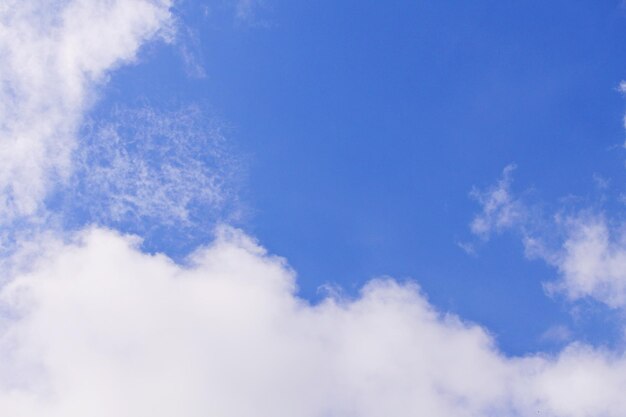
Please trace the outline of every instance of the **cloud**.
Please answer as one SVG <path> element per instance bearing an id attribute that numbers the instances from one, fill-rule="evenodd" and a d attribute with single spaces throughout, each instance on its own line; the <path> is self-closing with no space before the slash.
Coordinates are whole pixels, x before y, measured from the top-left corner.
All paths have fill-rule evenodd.
<path id="1" fill-rule="evenodd" d="M 177 27 L 177 34 L 176 45 L 184 66 L 184 69 L 188 77 L 198 79 L 206 78 L 207 75 L 206 70 L 202 64 L 202 52 L 201 43 L 197 31 L 179 21 Z M 208 6 L 204 6 L 205 13 L 208 13 Z"/>
<path id="2" fill-rule="evenodd" d="M 506 184 L 501 180 L 496 188 L 492 189 L 481 213 L 472 221 L 472 231 L 482 237 L 489 236 L 493 229 L 498 231 L 511 230 L 516 232 L 520 235 L 527 256 L 532 259 L 541 259 L 556 269 L 559 275 L 557 280 L 543 283 L 547 292 L 553 294 L 557 293 L 564 294 L 571 302 L 588 298 L 596 300 L 612 308 L 626 308 L 626 225 L 618 220 L 611 220 L 597 211 L 580 209 L 568 214 L 558 213 L 553 216 L 550 225 L 532 218 L 530 209 L 521 209 L 522 205 L 509 192 Z"/>
<path id="3" fill-rule="evenodd" d="M 198 250 L 185 265 L 176 264 L 163 255 L 147 255 L 137 249 L 138 239 L 102 229 L 83 230 L 70 244 L 49 240 L 28 271 L 22 271 L 2 290 L 0 307 L 3 312 L 0 330 L 0 411 L 13 417 L 130 416 L 134 417 L 185 416 L 361 416 L 505 416 L 614 417 L 626 415 L 626 358 L 575 344 L 556 357 L 507 358 L 498 351 L 491 336 L 483 328 L 439 312 L 430 305 L 415 284 L 401 284 L 389 279 L 372 281 L 363 288 L 359 297 L 353 300 L 329 298 L 314 306 L 296 297 L 295 275 L 283 259 L 270 255 L 243 232 L 223 226 L 211 246 Z"/>
<path id="4" fill-rule="evenodd" d="M 470 225 L 471 232 L 484 239 L 489 239 L 492 233 L 497 233 L 515 226 L 521 222 L 525 214 L 525 210 L 522 204 L 514 198 L 510 190 L 512 179 L 512 174 L 515 169 L 515 165 L 507 165 L 503 171 L 502 177 L 496 185 L 484 190 L 474 189 L 471 193 L 472 198 L 478 201 L 481 206 L 481 212 L 475 216 Z"/>
<path id="5" fill-rule="evenodd" d="M 481 204 L 481 212 L 475 216 L 470 226 L 472 232 L 485 240 L 494 232 L 512 231 L 519 235 L 524 246 L 526 255 L 532 259 L 541 259 L 556 269 L 559 275 L 558 279 L 544 284 L 545 289 L 552 294 L 558 293 L 564 294 L 571 302 L 587 298 L 593 299 L 605 304 L 612 308 L 626 308 L 626 225 L 620 219 L 610 219 L 597 209 L 583 208 L 567 209 L 564 205 L 545 222 L 541 213 L 528 205 L 510 191 L 512 166 L 507 166 L 504 171 L 503 176 L 496 184 L 484 192 L 474 191 L 473 194 Z M 467 252 L 473 250 L 472 244 L 465 244 Z"/>
<path id="6" fill-rule="evenodd" d="M 153 230 L 168 234 L 170 238 L 177 234 L 186 239 L 195 234 L 210 234 L 215 222 L 236 219 L 239 212 L 236 195 L 237 177 L 241 171 L 239 161 L 228 151 L 221 125 L 203 115 L 197 106 L 187 106 L 177 110 L 165 110 L 146 105 L 134 108 L 117 107 L 104 121 L 95 121 L 82 131 L 81 144 L 73 159 L 75 168 L 72 180 L 59 198 L 63 200 L 60 205 L 68 221 L 81 216 L 84 220 L 79 226 L 90 223 L 110 226 L 141 234 L 144 238 L 151 237 Z"/>
<path id="7" fill-rule="evenodd" d="M 297 296 L 295 273 L 282 258 L 270 255 L 246 233 L 223 225 L 214 242 L 179 264 L 164 255 L 142 253 L 139 238 L 95 226 L 73 234 L 33 229 L 7 238 L 17 243 L 0 276 L 0 415 L 13 417 L 272 416 L 332 417 L 427 416 L 489 417 L 493 416 L 616 417 L 626 415 L 626 359 L 623 354 L 572 343 L 556 356 L 506 357 L 486 329 L 431 307 L 417 285 L 386 279 L 370 281 L 355 299 L 342 298 L 338 290 L 314 306 Z M 206 162 L 224 163 L 219 134 L 199 135 L 193 112 L 162 113 L 148 108 L 119 112 L 113 122 L 97 123 L 79 146 L 75 138 L 86 111 L 110 70 L 135 59 L 139 49 L 147 40 L 168 36 L 170 2 L 154 0 L 43 0 L 36 2 L 9 1 L 0 5 L 0 136 L 0 215 L 6 222 L 41 213 L 43 201 L 52 188 L 67 184 L 80 207 L 100 224 L 130 223 L 138 231 L 144 221 L 177 227 L 191 223 L 195 210 L 214 212 L 224 200 L 222 172 Z M 523 210 L 510 192 L 510 166 L 493 189 L 473 192 L 483 209 L 472 223 L 472 231 L 483 238 L 522 223 Z M 617 257 L 621 245 L 601 232 L 572 233 L 561 257 L 548 255 L 568 274 L 584 268 L 566 261 L 589 249 L 584 241 L 597 250 L 587 263 L 589 271 Z M 254 2 L 242 1 L 240 18 L 249 19 Z"/>
<path id="8" fill-rule="evenodd" d="M 0 53 L 2 60 L 0 73 L 0 217 L 5 224 L 17 218 L 33 215 L 40 210 L 43 200 L 55 183 L 65 181 L 71 173 L 71 154 L 76 145 L 75 135 L 85 111 L 95 96 L 96 88 L 105 81 L 109 71 L 123 64 L 135 60 L 138 49 L 149 39 L 166 36 L 171 20 L 169 0 L 46 0 L 32 1 L 6 0 L 0 6 Z"/>
<path id="9" fill-rule="evenodd" d="M 547 284 L 547 289 L 564 293 L 570 300 L 576 300 L 587 297 L 591 297 L 613 308 L 626 308 L 626 226 L 621 224 L 611 225 L 604 215 L 596 214 L 581 214 L 570 216 L 561 221 L 566 237 L 561 247 L 555 250 L 541 249 L 533 252 L 558 269 L 561 278 L 558 282 Z"/>
<path id="10" fill-rule="evenodd" d="M 541 340 L 545 342 L 560 343 L 568 342 L 573 339 L 573 335 L 571 330 L 567 326 L 561 325 L 555 325 L 548 328 L 541 336 Z"/>

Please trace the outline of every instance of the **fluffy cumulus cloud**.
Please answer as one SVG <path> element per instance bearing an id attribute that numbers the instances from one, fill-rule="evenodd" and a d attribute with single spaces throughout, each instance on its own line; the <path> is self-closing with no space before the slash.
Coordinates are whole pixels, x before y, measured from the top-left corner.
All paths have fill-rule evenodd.
<path id="1" fill-rule="evenodd" d="M 564 292 L 570 299 L 575 300 L 587 297 L 591 297 L 614 308 L 626 308 L 626 236 L 624 225 L 612 225 L 606 217 L 602 215 L 579 214 L 562 220 L 565 236 L 566 236 L 561 248 L 551 251 L 544 248 L 534 252 L 554 266 L 560 271 L 561 281 L 547 285 L 548 290 Z"/>
<path id="2" fill-rule="evenodd" d="M 616 417 L 626 415 L 626 358 L 574 344 L 557 357 L 508 358 L 499 353 L 486 330 L 435 310 L 414 285 L 401 285 L 389 279 L 370 282 L 355 301 L 329 298 L 314 306 L 295 296 L 295 275 L 282 258 L 271 256 L 242 232 L 224 227 L 213 244 L 196 252 L 183 267 L 160 255 L 148 255 L 137 250 L 137 239 L 101 229 L 86 230 L 69 243 L 49 241 L 35 262 L 2 290 L 0 307 L 3 312 L 0 341 L 0 411 L 13 417 L 138 416 L 310 416 L 502 416 Z"/>
<path id="3" fill-rule="evenodd" d="M 85 110 L 93 98 L 94 90 L 106 77 L 110 70 L 135 58 L 138 50 L 145 41 L 166 32 L 171 20 L 169 0 L 39 0 L 35 1 L 7 0 L 0 5 L 0 169 L 0 218 L 3 223 L 36 213 L 54 182 L 66 180 L 71 171 L 70 156 L 76 145 L 75 134 Z"/>

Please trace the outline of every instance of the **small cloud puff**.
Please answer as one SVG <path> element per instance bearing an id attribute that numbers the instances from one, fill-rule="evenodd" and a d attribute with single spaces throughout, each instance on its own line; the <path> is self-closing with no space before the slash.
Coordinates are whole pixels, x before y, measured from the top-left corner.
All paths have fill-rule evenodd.
<path id="1" fill-rule="evenodd" d="M 471 197 L 478 201 L 481 206 L 482 211 L 474 217 L 470 225 L 471 232 L 487 241 L 493 232 L 499 233 L 504 230 L 515 226 L 521 222 L 525 214 L 525 210 L 522 204 L 512 196 L 510 188 L 512 180 L 512 174 L 516 167 L 513 163 L 503 169 L 502 177 L 496 185 L 485 190 L 474 189 L 471 193 Z"/>

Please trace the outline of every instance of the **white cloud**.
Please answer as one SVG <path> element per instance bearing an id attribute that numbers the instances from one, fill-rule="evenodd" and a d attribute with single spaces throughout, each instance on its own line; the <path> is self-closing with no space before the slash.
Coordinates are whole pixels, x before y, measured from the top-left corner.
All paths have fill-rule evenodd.
<path id="1" fill-rule="evenodd" d="M 512 179 L 512 173 L 515 169 L 515 165 L 508 165 L 503 171 L 502 177 L 496 185 L 485 190 L 474 189 L 470 195 L 478 201 L 481 206 L 481 212 L 471 221 L 470 228 L 473 233 L 484 239 L 488 239 L 493 232 L 498 233 L 504 230 L 518 225 L 523 219 L 525 210 L 520 202 L 513 197 L 510 190 Z"/>
<path id="2" fill-rule="evenodd" d="M 626 225 L 619 223 L 611 224 L 604 215 L 581 211 L 568 215 L 555 214 L 552 224 L 542 224 L 539 228 L 535 226 L 542 223 L 529 216 L 530 210 L 526 209 L 522 218 L 520 209 L 522 205 L 501 186 L 502 180 L 493 192 L 500 197 L 489 197 L 501 202 L 491 205 L 497 208 L 490 212 L 485 207 L 472 223 L 472 231 L 482 237 L 488 237 L 492 231 L 511 230 L 520 234 L 526 256 L 532 259 L 539 258 L 555 268 L 559 275 L 557 280 L 544 283 L 544 287 L 549 294 L 562 293 L 571 301 L 587 298 L 595 299 L 613 308 L 626 308 Z M 530 222 L 534 222 L 533 227 L 529 227 Z M 468 247 L 473 250 L 473 246 Z"/>
<path id="3" fill-rule="evenodd" d="M 590 297 L 602 302 L 613 308 L 626 308 L 626 231 L 624 225 L 610 225 L 608 220 L 602 215 L 580 214 L 574 216 L 569 216 L 561 221 L 565 239 L 561 247 L 555 250 L 543 248 L 532 252 L 557 268 L 561 276 L 559 281 L 547 284 L 547 288 L 551 291 L 557 291 L 565 293 L 567 297 L 573 300 Z"/>
<path id="4" fill-rule="evenodd" d="M 278 417 L 487 416 L 618 417 L 626 416 L 626 357 L 574 343 L 557 356 L 505 357 L 485 329 L 433 309 L 415 285 L 386 280 L 371 281 L 356 300 L 346 300 L 335 294 L 314 307 L 296 296 L 295 274 L 281 258 L 270 256 L 244 233 L 223 226 L 214 244 L 195 253 L 184 266 L 163 256 L 141 253 L 138 239 L 95 227 L 65 241 L 44 233 L 31 242 L 28 233 L 18 239 L 10 269 L 2 268 L 0 296 L 0 415 L 15 417 L 271 416 Z M 26 2 L 11 0 L 0 5 L 0 193 L 0 215 L 4 220 L 36 214 L 52 183 L 70 178 L 76 131 L 98 85 L 105 81 L 109 70 L 135 59 L 139 47 L 171 24 L 168 0 L 79 0 Z M 137 136 L 121 136 L 117 124 L 103 126 L 75 159 L 88 166 L 81 179 L 109 200 L 90 199 L 103 205 L 99 215 L 112 219 L 152 217 L 158 222 L 187 222 L 191 200 L 200 196 L 211 204 L 223 197 L 212 175 L 191 154 L 193 144 L 176 136 L 166 144 L 153 142 L 173 130 L 151 112 L 146 130 Z M 621 264 L 618 246 L 600 232 L 573 234 L 558 264 L 567 276 L 577 271 L 618 270 Z M 483 238 L 519 223 L 522 210 L 510 193 L 510 166 L 497 187 L 475 195 L 484 208 L 472 224 L 472 231 Z M 580 251 L 597 253 L 583 263 L 568 264 Z M 241 1 L 240 18 L 248 18 L 255 2 Z M 159 168 L 143 157 L 154 151 L 165 164 Z M 119 145 L 128 140 L 137 140 L 137 149 Z M 616 276 L 615 272 L 605 272 L 591 276 Z M 598 267 L 610 260 L 615 268 Z"/>
<path id="5" fill-rule="evenodd" d="M 472 192 L 481 204 L 481 212 L 475 217 L 470 225 L 472 232 L 483 238 L 488 238 L 493 232 L 512 231 L 520 235 L 528 258 L 539 258 L 555 268 L 559 274 L 559 279 L 543 284 L 549 293 L 562 293 L 571 301 L 587 298 L 592 298 L 614 308 L 626 308 L 626 225 L 622 221 L 609 219 L 604 215 L 592 210 L 575 210 L 569 214 L 565 214 L 565 209 L 551 217 L 549 222 L 539 218 L 541 214 L 525 204 L 510 191 L 512 166 L 508 166 L 498 183 L 484 192 Z M 471 244 L 465 244 L 468 252 L 474 248 Z"/>
<path id="6" fill-rule="evenodd" d="M 75 145 L 75 133 L 85 110 L 94 96 L 95 88 L 105 81 L 108 71 L 135 59 L 138 50 L 142 44 L 165 31 L 170 23 L 169 0 L 44 0 L 36 1 L 6 0 L 0 6 L 0 129 L 0 217 L 4 222 L 36 213 L 53 183 L 67 178 L 71 170 L 70 157 Z"/>
<path id="7" fill-rule="evenodd" d="M 66 191 L 64 211 L 71 217 L 77 211 L 86 212 L 90 222 L 107 225 L 128 224 L 133 231 L 143 233 L 157 225 L 163 227 L 192 228 L 196 231 L 220 218 L 236 216 L 236 177 L 240 171 L 236 159 L 229 153 L 219 124 L 203 116 L 199 108 L 188 106 L 176 111 L 158 110 L 148 106 L 137 108 L 119 108 L 104 122 L 94 123 L 89 131 L 85 130 L 81 145 L 74 158 L 75 174 Z"/>
<path id="8" fill-rule="evenodd" d="M 4 288 L 1 295 L 3 316 L 0 341 L 0 414 L 15 417 L 131 416 L 138 417 L 218 415 L 224 417 L 257 416 L 350 416 L 369 417 L 426 415 L 430 417 L 494 416 L 615 417 L 626 415 L 626 358 L 574 344 L 555 358 L 542 357 L 508 358 L 499 353 L 486 330 L 433 310 L 415 285 L 401 285 L 391 280 L 370 281 L 357 300 L 328 299 L 313 307 L 295 296 L 295 275 L 281 258 L 270 256 L 247 236 L 237 230 L 222 228 L 214 244 L 197 252 L 187 266 L 178 265 L 161 255 L 151 256 L 136 250 L 137 240 L 100 229 L 87 230 L 71 243 L 47 242 L 41 256 Z"/>

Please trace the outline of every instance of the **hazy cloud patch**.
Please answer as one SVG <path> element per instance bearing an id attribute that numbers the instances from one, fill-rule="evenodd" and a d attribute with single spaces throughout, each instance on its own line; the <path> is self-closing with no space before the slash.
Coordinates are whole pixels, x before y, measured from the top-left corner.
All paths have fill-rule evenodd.
<path id="1" fill-rule="evenodd" d="M 135 108 L 117 108 L 104 121 L 94 122 L 84 129 L 79 150 L 74 157 L 75 176 L 62 197 L 61 207 L 69 219 L 83 217 L 83 224 L 94 223 L 119 228 L 149 237 L 155 227 L 160 232 L 175 232 L 184 238 L 190 234 L 209 233 L 217 222 L 236 220 L 238 215 L 237 186 L 241 168 L 240 162 L 229 150 L 221 124 L 207 116 L 197 106 L 189 106 L 174 110 L 159 110 L 147 105 Z"/>

